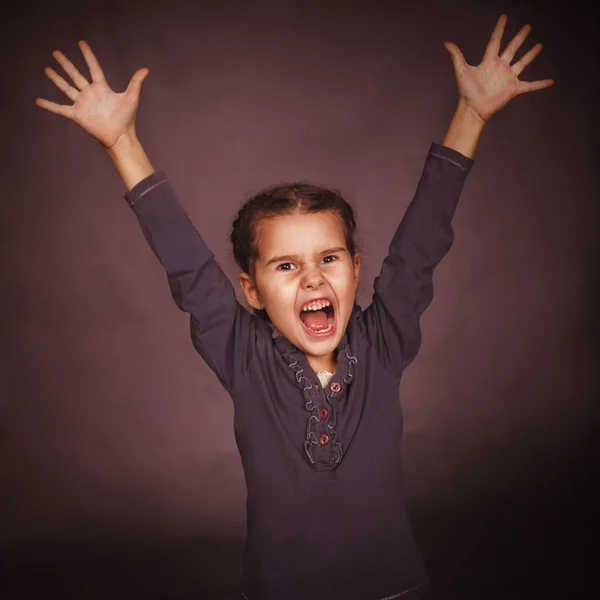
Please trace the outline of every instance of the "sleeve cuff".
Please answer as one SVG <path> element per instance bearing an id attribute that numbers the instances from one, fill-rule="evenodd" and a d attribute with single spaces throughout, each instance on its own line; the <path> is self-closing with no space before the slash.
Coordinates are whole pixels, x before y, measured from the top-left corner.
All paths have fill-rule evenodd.
<path id="1" fill-rule="evenodd" d="M 434 156 L 455 165 L 464 171 L 470 171 L 475 161 L 455 150 L 438 143 L 432 142 L 429 151 L 429 155 Z"/>
<path id="2" fill-rule="evenodd" d="M 138 201 L 146 194 L 159 185 L 168 181 L 165 171 L 157 171 L 142 180 L 129 191 L 123 195 L 124 199 L 128 202 L 129 206 L 133 208 Z"/>

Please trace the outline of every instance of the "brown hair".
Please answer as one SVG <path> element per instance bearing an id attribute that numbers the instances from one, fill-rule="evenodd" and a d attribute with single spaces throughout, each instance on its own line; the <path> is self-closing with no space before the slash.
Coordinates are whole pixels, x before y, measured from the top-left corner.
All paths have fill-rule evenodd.
<path id="1" fill-rule="evenodd" d="M 248 199 L 240 209 L 233 223 L 229 239 L 232 244 L 234 258 L 241 270 L 255 280 L 255 264 L 259 257 L 259 240 L 261 224 L 266 220 L 296 213 L 306 214 L 307 213 L 330 212 L 338 218 L 344 229 L 346 247 L 352 257 L 358 252 L 357 243 L 357 228 L 353 209 L 337 190 L 331 189 L 308 182 L 275 184 L 260 191 Z M 253 310 L 254 314 L 270 323 L 270 319 L 265 310 Z"/>

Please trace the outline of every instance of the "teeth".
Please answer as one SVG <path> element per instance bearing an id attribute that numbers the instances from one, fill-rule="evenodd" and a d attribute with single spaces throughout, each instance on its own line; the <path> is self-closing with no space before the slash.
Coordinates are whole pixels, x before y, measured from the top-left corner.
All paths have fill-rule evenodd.
<path id="1" fill-rule="evenodd" d="M 328 301 L 322 301 L 324 302 L 319 302 L 311 304 L 307 304 L 303 306 L 302 311 L 308 311 L 313 310 L 311 311 L 319 310 L 327 306 L 329 306 L 332 304 Z"/>

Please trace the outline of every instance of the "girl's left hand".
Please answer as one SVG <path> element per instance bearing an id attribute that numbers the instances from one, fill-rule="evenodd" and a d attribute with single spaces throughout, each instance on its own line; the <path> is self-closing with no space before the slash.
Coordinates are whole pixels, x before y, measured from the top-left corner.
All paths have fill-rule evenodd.
<path id="1" fill-rule="evenodd" d="M 518 76 L 534 59 L 542 51 L 542 43 L 537 43 L 517 62 L 510 64 L 531 29 L 530 25 L 524 25 L 499 56 L 499 51 L 507 17 L 503 14 L 499 18 L 489 40 L 482 62 L 477 66 L 468 65 L 460 49 L 450 41 L 443 44 L 451 55 L 460 97 L 485 122 L 517 95 L 549 87 L 555 82 L 551 79 L 539 80 L 531 82 L 519 81 Z"/>

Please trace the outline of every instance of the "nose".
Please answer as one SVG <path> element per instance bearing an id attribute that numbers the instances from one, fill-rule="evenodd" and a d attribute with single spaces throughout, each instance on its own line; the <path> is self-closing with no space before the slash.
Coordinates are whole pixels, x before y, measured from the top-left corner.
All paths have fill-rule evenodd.
<path id="1" fill-rule="evenodd" d="M 321 287 L 324 283 L 324 279 L 322 274 L 318 268 L 316 268 L 307 273 L 302 283 L 304 289 L 317 289 Z"/>

